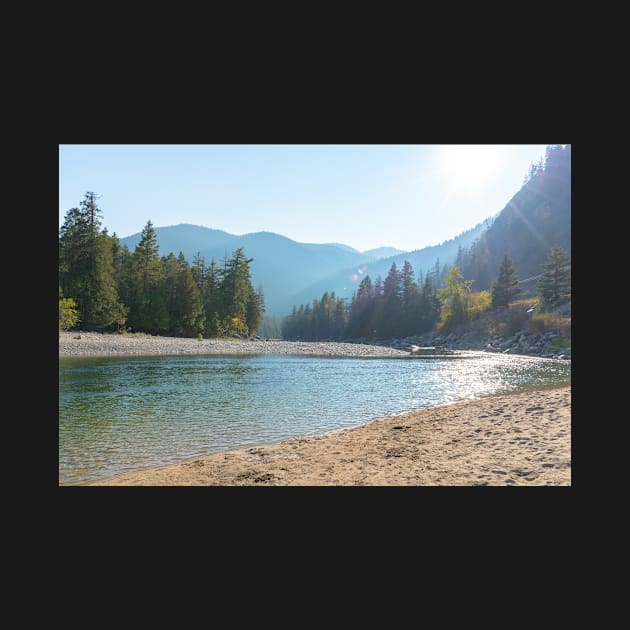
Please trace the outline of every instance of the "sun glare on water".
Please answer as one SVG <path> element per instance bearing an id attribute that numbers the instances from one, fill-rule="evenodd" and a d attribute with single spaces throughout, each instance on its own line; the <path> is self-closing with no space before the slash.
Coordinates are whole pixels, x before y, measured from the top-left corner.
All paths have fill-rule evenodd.
<path id="1" fill-rule="evenodd" d="M 450 179 L 455 185 L 470 188 L 480 187 L 490 183 L 502 165 L 501 147 L 497 145 L 446 145 L 441 148 L 440 166 L 444 175 Z"/>

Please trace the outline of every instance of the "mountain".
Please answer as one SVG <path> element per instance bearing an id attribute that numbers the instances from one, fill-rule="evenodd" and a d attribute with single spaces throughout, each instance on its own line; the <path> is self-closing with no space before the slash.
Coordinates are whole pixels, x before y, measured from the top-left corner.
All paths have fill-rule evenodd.
<path id="1" fill-rule="evenodd" d="M 514 266 L 521 280 L 536 278 L 542 271 L 544 262 L 552 246 L 558 245 L 571 254 L 571 145 L 548 145 L 545 163 L 532 168 L 528 180 L 501 211 L 492 225 L 474 244 L 460 252 L 458 263 L 466 279 L 474 279 L 474 290 L 489 289 L 497 276 L 500 263 L 505 253 L 511 256 Z M 533 291 L 536 287 L 533 279 L 529 283 L 523 283 L 522 289 Z"/>
<path id="2" fill-rule="evenodd" d="M 335 243 L 331 243 L 327 245 L 329 245 L 338 247 L 347 251 L 349 251 L 357 254 L 361 254 L 362 253 L 358 250 L 350 246 L 343 244 Z"/>
<path id="3" fill-rule="evenodd" d="M 381 247 L 369 250 L 363 252 L 363 254 L 372 258 L 377 259 L 387 258 L 401 254 L 407 253 L 405 251 L 401 250 L 391 247 Z"/>
<path id="4" fill-rule="evenodd" d="M 493 217 L 483 222 L 455 237 L 438 245 L 431 246 L 385 258 L 368 260 L 336 272 L 317 281 L 295 294 L 291 305 L 310 304 L 313 299 L 320 299 L 324 292 L 330 292 L 334 291 L 337 297 L 350 298 L 364 276 L 369 274 L 373 282 L 379 277 L 385 278 L 393 262 L 401 269 L 406 259 L 410 262 L 417 277 L 420 271 L 425 274 L 431 270 L 439 258 L 440 267 L 453 264 L 458 254 L 459 248 L 471 245 L 491 225 Z"/>
<path id="5" fill-rule="evenodd" d="M 261 232 L 237 235 L 196 225 L 182 224 L 155 228 L 161 257 L 171 252 L 177 256 L 181 250 L 190 263 L 199 251 L 208 264 L 213 257 L 220 266 L 225 256 L 229 257 L 237 248 L 243 247 L 247 256 L 254 259 L 251 265 L 252 282 L 255 287 L 262 285 L 266 303 L 266 315 L 283 315 L 289 312 L 294 302 L 293 295 L 305 287 L 344 268 L 371 262 L 370 258 L 348 246 L 337 244 L 304 244 L 272 232 Z M 121 244 L 126 244 L 132 252 L 142 236 L 138 233 L 121 239 Z"/>

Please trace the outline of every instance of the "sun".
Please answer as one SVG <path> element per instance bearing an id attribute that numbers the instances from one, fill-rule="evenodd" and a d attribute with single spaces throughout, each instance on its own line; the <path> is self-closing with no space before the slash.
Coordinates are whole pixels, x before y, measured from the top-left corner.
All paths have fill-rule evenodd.
<path id="1" fill-rule="evenodd" d="M 502 163 L 501 147 L 497 145 L 446 145 L 441 148 L 440 162 L 442 173 L 455 184 L 469 189 L 482 187 L 488 184 L 497 173 Z"/>

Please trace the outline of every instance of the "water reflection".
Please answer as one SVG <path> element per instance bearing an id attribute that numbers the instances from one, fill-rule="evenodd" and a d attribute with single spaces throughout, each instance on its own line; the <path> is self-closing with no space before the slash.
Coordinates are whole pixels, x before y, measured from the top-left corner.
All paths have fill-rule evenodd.
<path id="1" fill-rule="evenodd" d="M 67 358 L 59 361 L 59 482 L 70 484 L 111 476 L 142 467 L 175 462 L 188 457 L 276 441 L 300 434 L 315 434 L 337 428 L 352 426 L 373 418 L 412 409 L 525 387 L 570 381 L 570 364 L 561 361 L 480 353 L 447 356 L 393 359 L 350 359 L 274 356 L 200 356 Z"/>

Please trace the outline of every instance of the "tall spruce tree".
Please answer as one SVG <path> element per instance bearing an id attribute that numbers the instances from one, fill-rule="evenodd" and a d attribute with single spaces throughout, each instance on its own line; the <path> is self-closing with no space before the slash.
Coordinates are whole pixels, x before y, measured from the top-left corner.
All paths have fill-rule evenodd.
<path id="1" fill-rule="evenodd" d="M 412 266 L 410 262 L 405 259 L 401 273 L 401 284 L 402 288 L 401 303 L 401 327 L 400 332 L 401 336 L 409 336 L 418 332 L 419 320 L 420 315 L 419 311 L 420 307 L 420 290 L 414 278 L 414 274 Z"/>
<path id="2" fill-rule="evenodd" d="M 150 219 L 142 232 L 140 241 L 133 254 L 133 266 L 131 283 L 130 308 L 128 320 L 133 329 L 153 332 L 167 330 L 169 322 L 165 293 L 165 276 L 162 262 L 160 258 L 156 234 Z"/>
<path id="3" fill-rule="evenodd" d="M 176 292 L 177 298 L 172 323 L 172 329 L 176 334 L 188 337 L 195 336 L 203 331 L 204 323 L 204 319 L 203 306 L 200 298 L 199 291 L 195 283 L 192 271 L 181 251 L 177 260 L 178 266 L 176 285 Z"/>
<path id="4" fill-rule="evenodd" d="M 247 333 L 247 308 L 253 289 L 251 282 L 250 263 L 254 261 L 245 257 L 244 248 L 240 247 L 234 252 L 231 258 L 224 262 L 223 276 L 221 283 L 221 291 L 223 296 L 224 316 L 224 333 Z"/>
<path id="5" fill-rule="evenodd" d="M 553 308 L 570 299 L 571 295 L 571 262 L 569 257 L 565 250 L 558 246 L 554 246 L 550 251 L 543 268 L 543 272 L 537 286 L 539 296 L 541 298 L 543 310 L 547 310 Z"/>
<path id="6" fill-rule="evenodd" d="M 518 276 L 514 268 L 510 255 L 506 253 L 500 265 L 498 277 L 492 287 L 492 308 L 496 310 L 507 307 L 520 293 Z"/>
<path id="7" fill-rule="evenodd" d="M 262 286 L 259 286 L 256 291 L 251 291 L 246 310 L 246 322 L 248 329 L 248 334 L 252 336 L 257 334 L 261 326 L 265 310 L 265 301 Z"/>
<path id="8" fill-rule="evenodd" d="M 417 332 L 421 334 L 431 330 L 439 318 L 441 306 L 435 286 L 432 283 L 428 273 L 424 280 L 420 296 L 419 305 L 419 319 Z"/>
<path id="9" fill-rule="evenodd" d="M 117 240 L 109 237 L 106 230 L 100 231 L 102 213 L 96 202 L 97 196 L 92 192 L 87 192 L 80 204 L 80 208 L 72 208 L 66 214 L 64 223 L 60 229 L 59 244 L 59 281 L 65 295 L 75 300 L 82 325 L 87 328 L 108 326 L 114 322 L 124 321 L 125 309 L 119 300 L 117 285 L 114 275 L 114 250 Z"/>
<path id="10" fill-rule="evenodd" d="M 401 329 L 400 323 L 402 311 L 402 305 L 401 301 L 402 291 L 402 276 L 394 261 L 383 284 L 382 307 L 379 314 L 376 327 L 377 335 L 381 338 L 392 338 L 400 335 Z"/>
<path id="11" fill-rule="evenodd" d="M 221 290 L 222 274 L 213 257 L 210 264 L 205 270 L 205 277 L 203 285 L 202 300 L 204 309 L 205 321 L 204 328 L 206 336 L 215 337 L 219 334 L 220 323 L 224 316 L 223 298 Z"/>

